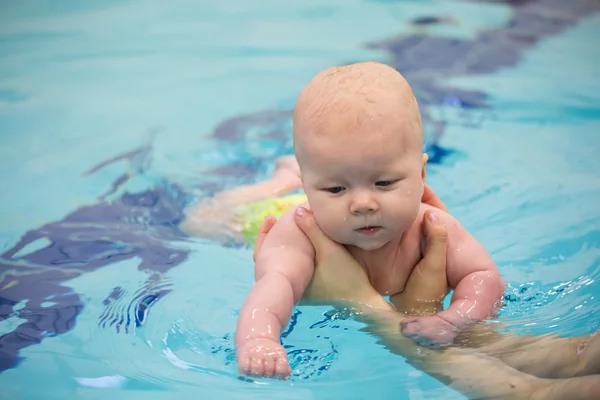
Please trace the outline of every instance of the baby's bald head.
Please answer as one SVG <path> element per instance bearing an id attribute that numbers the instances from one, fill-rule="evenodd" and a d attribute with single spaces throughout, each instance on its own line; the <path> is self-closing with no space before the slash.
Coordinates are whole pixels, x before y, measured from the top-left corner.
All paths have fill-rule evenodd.
<path id="1" fill-rule="evenodd" d="M 307 84 L 298 97 L 294 112 L 294 143 L 299 161 L 302 160 L 304 149 L 313 141 L 320 137 L 334 135 L 341 135 L 340 139 L 350 138 L 352 134 L 369 135 L 376 135 L 383 132 L 391 132 L 404 142 L 407 151 L 422 151 L 423 142 L 421 120 L 416 100 L 410 86 L 401 74 L 391 67 L 375 62 L 362 62 L 346 66 L 329 68 L 319 73 Z"/>

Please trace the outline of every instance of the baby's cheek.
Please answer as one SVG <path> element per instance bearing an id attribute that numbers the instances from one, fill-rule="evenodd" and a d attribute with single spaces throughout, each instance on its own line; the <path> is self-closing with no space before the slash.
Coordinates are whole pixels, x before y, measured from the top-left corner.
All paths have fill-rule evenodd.
<path id="1" fill-rule="evenodd" d="M 339 243 L 344 243 L 347 241 L 348 223 L 347 218 L 346 218 L 338 213 L 322 210 L 322 212 L 314 214 L 317 223 L 326 235 L 333 240 Z"/>
<path id="2" fill-rule="evenodd" d="M 392 204 L 390 206 L 395 224 L 398 229 L 403 231 L 409 228 L 414 221 L 418 216 L 420 208 L 420 200 L 415 205 L 415 202 L 404 198 L 399 200 Z"/>
<path id="3" fill-rule="evenodd" d="M 344 231 L 340 225 L 339 221 L 332 214 L 324 213 L 321 219 L 317 219 L 317 222 L 325 234 L 333 240 L 339 242 L 343 241 L 343 236 Z"/>

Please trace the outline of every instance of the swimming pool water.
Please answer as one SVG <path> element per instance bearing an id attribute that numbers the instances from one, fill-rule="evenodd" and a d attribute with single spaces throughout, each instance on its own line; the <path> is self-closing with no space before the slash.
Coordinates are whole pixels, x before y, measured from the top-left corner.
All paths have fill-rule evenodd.
<path id="1" fill-rule="evenodd" d="M 232 346 L 237 313 L 253 281 L 251 250 L 180 235 L 174 226 L 185 202 L 237 184 L 256 181 L 271 172 L 273 158 L 291 152 L 288 112 L 300 87 L 321 68 L 347 62 L 373 58 L 400 67 L 415 88 L 426 119 L 428 149 L 435 161 L 429 168 L 428 181 L 458 219 L 487 247 L 509 285 L 501 318 L 517 332 L 579 335 L 599 329 L 600 228 L 597 201 L 600 191 L 600 83 L 595 75 L 600 58 L 595 40 L 600 32 L 600 14 L 577 11 L 582 5 L 598 10 L 597 2 L 530 1 L 516 7 L 498 2 L 434 1 L 341 1 L 277 2 L 263 0 L 252 2 L 181 2 L 176 7 L 160 1 L 4 3 L 0 15 L 0 172 L 3 182 L 0 239 L 3 254 L 0 275 L 0 351 L 21 342 L 18 366 L 0 371 L 0 399 L 119 398 L 300 398 L 464 398 L 379 346 L 374 338 L 358 330 L 361 325 L 326 307 L 299 307 L 283 338 L 295 373 L 288 382 L 238 379 Z M 115 156 L 141 148 L 140 152 L 88 174 L 89 169 Z M 455 23 L 419 24 L 410 22 L 432 16 L 452 18 Z M 115 181 L 128 172 L 129 179 L 102 200 Z M 13 255 L 22 236 L 29 245 Z"/>

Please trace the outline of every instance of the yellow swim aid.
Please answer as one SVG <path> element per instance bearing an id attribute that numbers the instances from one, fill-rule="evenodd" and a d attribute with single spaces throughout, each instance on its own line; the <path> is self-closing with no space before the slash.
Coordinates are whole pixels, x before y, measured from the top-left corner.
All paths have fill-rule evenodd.
<path id="1" fill-rule="evenodd" d="M 252 243 L 254 243 L 258 234 L 259 228 L 267 215 L 271 215 L 278 218 L 288 210 L 307 201 L 305 194 L 293 194 L 277 198 L 264 200 L 247 205 L 242 206 L 238 208 L 237 213 L 244 221 L 241 233 Z"/>

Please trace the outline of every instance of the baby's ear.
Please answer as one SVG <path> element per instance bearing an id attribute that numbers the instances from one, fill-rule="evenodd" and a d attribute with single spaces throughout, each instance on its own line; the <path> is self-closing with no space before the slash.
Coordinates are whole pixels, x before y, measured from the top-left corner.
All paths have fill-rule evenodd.
<path id="1" fill-rule="evenodd" d="M 427 153 L 423 153 L 422 158 L 422 170 L 421 175 L 422 173 L 422 180 L 424 184 L 426 180 L 426 167 L 428 159 L 428 155 Z"/>

